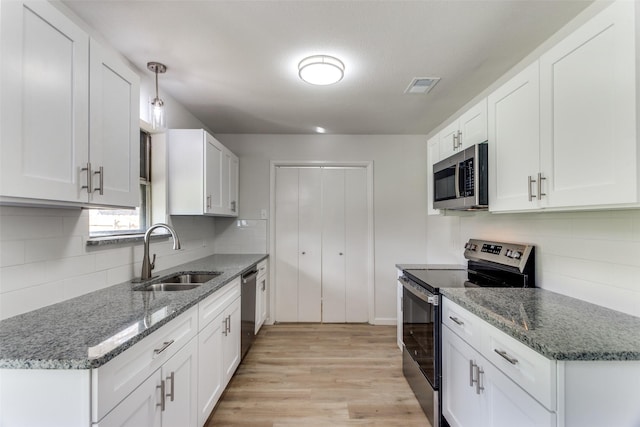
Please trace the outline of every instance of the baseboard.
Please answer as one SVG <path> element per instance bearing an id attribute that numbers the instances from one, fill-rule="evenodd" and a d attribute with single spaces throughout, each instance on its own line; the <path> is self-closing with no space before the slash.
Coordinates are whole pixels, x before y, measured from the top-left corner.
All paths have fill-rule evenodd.
<path id="1" fill-rule="evenodd" d="M 397 321 L 395 317 L 393 318 L 375 318 L 372 324 L 374 325 L 387 326 L 393 326 L 397 325 Z"/>

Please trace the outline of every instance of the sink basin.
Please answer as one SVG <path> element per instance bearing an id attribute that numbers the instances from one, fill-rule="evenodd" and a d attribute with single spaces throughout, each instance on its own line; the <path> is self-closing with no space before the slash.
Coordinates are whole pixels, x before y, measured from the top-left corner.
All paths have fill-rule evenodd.
<path id="1" fill-rule="evenodd" d="M 220 275 L 220 272 L 216 272 L 212 273 L 182 273 L 170 276 L 166 278 L 159 280 L 163 283 L 181 283 L 179 284 L 188 283 L 204 283 Z"/>
<path id="2" fill-rule="evenodd" d="M 180 291 L 192 289 L 196 288 L 202 285 L 201 283 L 158 283 L 146 286 L 138 290 L 145 291 Z"/>
<path id="3" fill-rule="evenodd" d="M 223 273 L 217 272 L 195 272 L 191 273 L 178 273 L 156 280 L 157 283 L 153 283 L 136 289 L 138 291 L 180 291 L 193 289 L 199 287 L 204 283 L 218 276 Z"/>

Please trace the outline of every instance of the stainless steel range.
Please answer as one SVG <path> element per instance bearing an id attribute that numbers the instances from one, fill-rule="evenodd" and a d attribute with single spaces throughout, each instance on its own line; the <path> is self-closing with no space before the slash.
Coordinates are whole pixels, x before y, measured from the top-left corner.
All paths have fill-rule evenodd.
<path id="1" fill-rule="evenodd" d="M 528 244 L 499 242 L 471 239 L 465 245 L 464 257 L 468 260 L 467 269 L 444 266 L 434 266 L 421 269 L 405 269 L 400 279 L 403 285 L 403 372 L 433 427 L 449 426 L 441 416 L 440 388 L 441 380 L 441 344 L 440 335 L 442 320 L 439 308 L 440 300 L 440 289 L 455 287 L 535 287 L 535 253 L 534 246 Z"/>

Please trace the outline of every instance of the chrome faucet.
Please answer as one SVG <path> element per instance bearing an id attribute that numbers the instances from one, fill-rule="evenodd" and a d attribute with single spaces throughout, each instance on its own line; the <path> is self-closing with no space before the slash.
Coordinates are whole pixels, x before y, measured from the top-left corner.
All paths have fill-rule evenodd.
<path id="1" fill-rule="evenodd" d="M 158 223 L 149 227 L 146 232 L 144 236 L 144 252 L 142 266 L 141 277 L 141 281 L 143 281 L 151 278 L 151 273 L 155 265 L 156 254 L 153 255 L 153 261 L 150 261 L 149 254 L 149 248 L 150 238 L 152 231 L 158 228 L 164 228 L 170 232 L 174 242 L 173 249 L 177 250 L 181 248 L 180 241 L 177 234 L 173 228 L 167 224 L 162 223 Z"/>

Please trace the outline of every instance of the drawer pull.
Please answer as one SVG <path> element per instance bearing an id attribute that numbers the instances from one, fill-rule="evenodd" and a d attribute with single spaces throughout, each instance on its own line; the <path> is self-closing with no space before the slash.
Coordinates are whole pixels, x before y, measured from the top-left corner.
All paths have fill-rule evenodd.
<path id="1" fill-rule="evenodd" d="M 174 343 L 174 340 L 169 340 L 171 341 L 165 342 L 163 344 L 160 348 L 156 349 L 154 349 L 154 355 L 157 356 L 163 352 L 170 346 Z"/>
<path id="2" fill-rule="evenodd" d="M 455 317 L 449 316 L 450 319 L 458 325 L 461 326 L 465 325 L 464 324 L 464 322 Z"/>
<path id="3" fill-rule="evenodd" d="M 498 350 L 499 349 L 494 349 L 494 351 L 506 360 L 513 365 L 515 365 L 518 363 L 518 359 L 511 357 L 504 351 Z"/>

